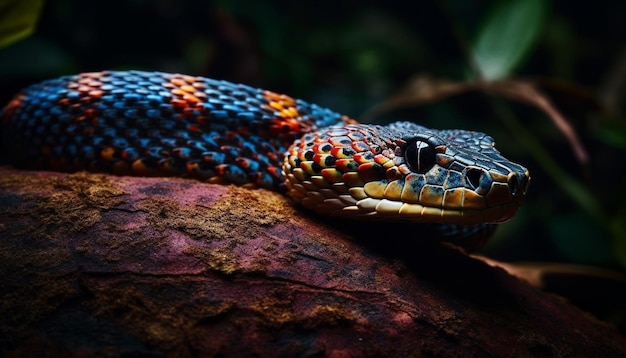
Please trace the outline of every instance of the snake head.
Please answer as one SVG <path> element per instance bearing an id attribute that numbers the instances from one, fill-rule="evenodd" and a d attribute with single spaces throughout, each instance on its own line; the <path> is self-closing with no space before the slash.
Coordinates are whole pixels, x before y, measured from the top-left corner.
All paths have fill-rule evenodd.
<path id="1" fill-rule="evenodd" d="M 434 130 L 408 122 L 398 122 L 385 127 L 373 125 L 341 125 L 306 134 L 292 145 L 285 157 L 283 168 L 289 196 L 305 207 L 322 214 L 333 216 L 385 218 L 428 223 L 463 224 L 497 223 L 507 221 L 514 215 L 526 193 L 530 178 L 527 169 L 504 158 L 494 147 L 494 140 L 486 134 L 461 130 Z"/>

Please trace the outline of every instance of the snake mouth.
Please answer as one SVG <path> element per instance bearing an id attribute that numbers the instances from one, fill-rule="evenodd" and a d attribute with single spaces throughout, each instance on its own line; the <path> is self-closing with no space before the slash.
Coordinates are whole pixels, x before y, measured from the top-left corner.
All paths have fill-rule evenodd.
<path id="1" fill-rule="evenodd" d="M 339 217 L 352 218 L 409 221 L 424 223 L 455 224 L 468 225 L 486 223 L 501 223 L 510 220 L 516 213 L 524 197 L 530 181 L 528 171 L 511 172 L 507 175 L 469 166 L 465 172 L 466 182 L 464 186 L 451 188 L 435 185 L 423 185 L 419 191 L 412 190 L 414 182 L 419 180 L 417 176 L 407 175 L 402 185 L 397 182 L 373 181 L 357 186 L 348 187 L 344 182 L 331 184 L 321 176 L 306 176 L 298 175 L 299 171 L 287 175 L 288 194 L 297 202 L 309 209 L 321 214 Z"/>
<path id="2" fill-rule="evenodd" d="M 468 225 L 486 223 L 501 223 L 510 220 L 516 213 L 524 196 L 524 189 L 528 179 L 522 179 L 519 184 L 519 188 L 515 186 L 509 193 L 515 192 L 513 196 L 503 194 L 502 186 L 496 186 L 492 196 L 483 197 L 475 194 L 475 191 L 465 189 L 445 192 L 442 202 L 448 201 L 447 207 L 439 206 L 430 206 L 418 203 L 411 203 L 385 198 L 374 198 L 369 196 L 363 186 L 346 189 L 346 193 L 342 194 L 330 188 L 320 188 L 312 182 L 304 183 L 298 183 L 288 180 L 289 194 L 293 199 L 309 209 L 321 214 L 339 217 L 369 219 L 379 219 L 409 221 L 424 223 L 457 224 Z M 461 202 L 453 198 L 462 197 Z M 487 204 L 487 200 L 492 200 L 491 204 Z M 492 202 L 498 200 L 497 204 Z"/>
<path id="3" fill-rule="evenodd" d="M 347 212 L 360 211 L 362 215 L 367 217 L 374 216 L 378 218 L 385 219 L 392 217 L 399 219 L 424 223 L 457 224 L 466 225 L 486 223 L 500 223 L 505 222 L 512 218 L 518 209 L 517 203 L 510 203 L 491 207 L 479 210 L 461 209 L 450 209 L 424 206 L 419 204 L 398 203 L 385 199 L 375 199 L 369 198 L 358 202 L 355 206 L 344 207 L 341 212 Z"/>
<path id="4" fill-rule="evenodd" d="M 502 204 L 478 209 L 462 208 L 453 208 L 431 207 L 416 203 L 408 203 L 385 199 L 379 199 L 367 197 L 359 200 L 354 199 L 353 195 L 333 195 L 331 191 L 319 192 L 308 191 L 304 192 L 298 185 L 290 190 L 290 196 L 297 199 L 304 207 L 324 215 L 352 218 L 370 219 L 378 219 L 410 221 L 423 223 L 458 224 L 466 225 L 486 223 L 501 223 L 510 220 L 518 210 L 521 197 L 513 201 Z"/>

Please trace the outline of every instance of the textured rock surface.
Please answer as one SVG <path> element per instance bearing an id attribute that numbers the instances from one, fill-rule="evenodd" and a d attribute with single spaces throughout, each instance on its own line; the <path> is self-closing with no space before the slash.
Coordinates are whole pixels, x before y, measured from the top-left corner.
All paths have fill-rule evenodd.
<path id="1" fill-rule="evenodd" d="M 103 175 L 13 171 L 5 167 L 0 170 L 0 343 L 2 355 L 102 355 L 141 354 L 165 355 L 358 356 L 626 356 L 626 340 L 608 327 L 557 298 L 541 292 L 497 269 L 471 258 L 453 248 L 428 244 L 419 234 L 419 226 L 370 223 L 357 232 L 351 223 L 322 224 L 322 220 L 292 207 L 288 200 L 273 192 L 207 184 L 181 179 L 115 177 Z"/>

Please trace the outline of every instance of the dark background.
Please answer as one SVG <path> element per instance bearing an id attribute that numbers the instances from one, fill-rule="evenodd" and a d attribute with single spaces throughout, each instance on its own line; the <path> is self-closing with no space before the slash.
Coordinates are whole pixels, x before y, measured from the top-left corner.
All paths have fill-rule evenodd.
<path id="1" fill-rule="evenodd" d="M 552 158 L 568 175 L 555 181 L 520 142 L 518 134 L 503 125 L 492 96 L 475 91 L 372 116 L 368 110 L 389 98 L 418 75 L 466 82 L 470 73 L 466 50 L 497 1 L 285 1 L 189 1 L 167 0 L 99 1 L 57 0 L 46 2 L 34 35 L 0 50 L 0 98 L 4 104 L 23 86 L 43 79 L 71 73 L 109 69 L 138 69 L 185 73 L 241 82 L 302 98 L 367 121 L 411 120 L 434 128 L 460 128 L 484 131 L 492 135 L 505 156 L 528 167 L 533 175 L 529 195 L 515 219 L 504 225 L 483 252 L 504 261 L 567 262 L 624 270 L 626 266 L 626 200 L 624 98 L 626 75 L 625 21 L 626 1 L 596 2 L 557 0 L 547 2 L 547 15 L 541 22 L 541 32 L 535 44 L 511 77 L 531 79 L 540 86 L 577 131 L 592 158 L 587 166 L 576 160 L 566 139 L 540 110 L 508 99 L 498 100 L 541 143 L 543 155 Z M 593 198 L 600 209 L 582 204 L 562 189 L 570 179 L 582 184 L 581 192 Z M 419 235 L 397 232 L 408 241 L 420 241 Z"/>

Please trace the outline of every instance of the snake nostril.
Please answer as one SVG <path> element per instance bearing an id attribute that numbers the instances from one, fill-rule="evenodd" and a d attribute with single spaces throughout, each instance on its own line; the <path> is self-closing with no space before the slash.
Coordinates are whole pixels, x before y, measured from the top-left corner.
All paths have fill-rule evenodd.
<path id="1" fill-rule="evenodd" d="M 528 174 L 522 175 L 517 174 L 519 173 L 510 173 L 508 179 L 508 183 L 510 191 L 512 196 L 514 196 L 521 190 L 523 195 L 525 195 L 529 184 L 529 178 Z"/>
<path id="2" fill-rule="evenodd" d="M 508 185 L 512 196 L 515 196 L 520 187 L 521 182 L 518 177 L 519 176 L 515 173 L 511 173 L 508 177 Z"/>
<path id="3" fill-rule="evenodd" d="M 475 168 L 469 168 L 466 173 L 466 178 L 467 182 L 471 187 L 474 190 L 478 188 L 479 188 L 482 175 L 483 175 L 483 171 L 481 169 Z"/>

